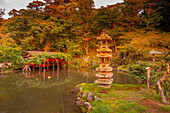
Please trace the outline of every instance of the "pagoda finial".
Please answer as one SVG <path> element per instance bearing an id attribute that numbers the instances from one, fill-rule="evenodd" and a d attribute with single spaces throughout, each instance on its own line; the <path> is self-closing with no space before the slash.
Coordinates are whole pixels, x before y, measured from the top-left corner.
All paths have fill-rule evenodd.
<path id="1" fill-rule="evenodd" d="M 101 35 L 98 37 L 96 38 L 99 40 L 112 40 L 112 39 L 107 33 L 107 29 L 103 29 Z"/>

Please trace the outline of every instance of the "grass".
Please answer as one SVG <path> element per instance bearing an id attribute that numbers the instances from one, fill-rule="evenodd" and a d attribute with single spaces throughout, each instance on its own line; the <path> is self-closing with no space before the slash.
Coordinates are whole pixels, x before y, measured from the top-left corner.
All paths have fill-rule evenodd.
<path id="1" fill-rule="evenodd" d="M 160 107 L 162 111 L 166 111 L 166 112 L 170 111 L 170 106 L 160 106 Z"/>
<path id="2" fill-rule="evenodd" d="M 85 90 L 87 93 L 93 92 L 94 93 L 93 97 L 96 96 L 101 98 L 101 100 L 93 101 L 90 102 L 93 107 L 93 109 L 89 110 L 88 113 L 145 113 L 152 112 L 148 106 L 144 106 L 141 104 L 141 100 L 145 100 L 150 99 L 155 101 L 156 102 L 160 101 L 161 100 L 160 95 L 156 94 L 148 95 L 146 95 L 146 85 L 141 85 L 123 84 L 112 84 L 112 87 L 109 89 L 102 88 L 98 87 L 98 84 L 91 83 L 89 84 L 81 84 L 78 86 L 82 86 L 82 94 Z M 161 106 L 159 107 L 153 108 L 153 110 L 155 109 L 160 112 L 163 111 L 167 112 L 170 111 L 170 106 Z M 85 106 L 81 106 L 83 107 L 82 111 L 85 111 Z M 85 100 L 86 102 L 86 98 L 82 98 Z M 162 104 L 156 104 L 159 105 L 164 105 Z"/>
<path id="3" fill-rule="evenodd" d="M 135 96 L 133 94 L 137 92 L 140 88 L 142 86 L 138 85 L 124 84 L 125 85 L 119 84 L 113 84 L 111 88 L 109 89 L 102 88 L 98 87 L 98 84 L 91 83 L 89 84 L 83 84 L 85 83 L 78 85 L 82 87 L 82 94 L 85 90 L 87 93 L 91 92 L 95 93 L 93 94 L 101 98 L 103 100 L 93 101 L 91 103 L 94 108 L 94 109 L 88 112 L 93 113 L 110 113 L 114 112 L 117 113 L 128 112 L 135 113 L 139 111 L 143 111 L 146 110 L 142 107 L 138 105 L 138 100 L 134 99 L 135 100 L 131 99 Z M 138 94 L 137 96 L 141 97 L 141 94 L 136 93 Z M 84 111 L 84 107 L 82 110 Z"/>

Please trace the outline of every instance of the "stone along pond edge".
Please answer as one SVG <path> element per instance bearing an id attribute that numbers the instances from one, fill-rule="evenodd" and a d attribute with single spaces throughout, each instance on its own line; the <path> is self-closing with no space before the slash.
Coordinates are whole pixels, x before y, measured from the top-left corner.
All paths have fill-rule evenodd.
<path id="1" fill-rule="evenodd" d="M 137 112 L 135 113 L 141 112 L 139 113 L 146 112 L 151 112 L 149 111 L 156 112 L 154 111 L 162 112 L 166 112 L 170 111 L 170 105 L 164 105 L 158 102 L 153 102 L 155 101 L 154 99 L 159 95 L 150 96 L 147 95 L 146 87 L 145 84 L 139 84 L 135 85 L 129 84 L 112 84 L 111 88 L 101 88 L 97 85 L 99 84 L 91 83 L 82 83 L 78 85 L 70 92 L 76 94 L 76 103 L 81 109 L 83 113 L 94 113 L 98 112 L 107 113 L 117 112 L 115 113 L 127 112 L 131 113 L 132 112 Z M 151 106 L 147 107 L 149 106 L 144 103 L 151 103 Z M 154 107 L 157 106 L 159 107 Z"/>

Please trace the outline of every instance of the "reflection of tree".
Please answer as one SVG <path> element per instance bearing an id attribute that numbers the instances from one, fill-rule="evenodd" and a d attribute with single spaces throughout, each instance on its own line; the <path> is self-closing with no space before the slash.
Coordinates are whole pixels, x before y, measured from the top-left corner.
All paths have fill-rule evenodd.
<path id="1" fill-rule="evenodd" d="M 66 72 L 60 72 L 60 74 L 58 69 L 56 74 L 54 71 L 53 71 L 38 73 L 36 73 L 35 71 L 34 76 L 32 76 L 32 79 L 21 79 L 17 81 L 16 81 L 18 86 L 25 86 L 25 85 L 29 87 L 45 88 L 50 88 L 48 87 L 56 86 L 60 87 L 61 85 L 68 84 L 72 84 L 77 82 L 78 83 L 80 83 L 81 80 L 83 83 L 84 79 L 83 81 L 83 76 L 76 77 L 78 76 L 73 74 L 71 74 L 75 76 L 69 76 L 69 79 L 66 78 L 68 78 L 67 74 L 67 70 Z M 24 78 L 31 78 L 31 75 L 33 75 L 29 72 L 25 73 L 22 74 L 26 77 Z M 88 71 L 85 76 L 87 77 L 86 80 L 87 82 L 88 80 Z M 55 77 L 57 74 L 57 78 Z M 60 78 L 58 77 L 61 76 Z M 76 85 L 78 84 L 74 84 Z"/>
<path id="2" fill-rule="evenodd" d="M 84 70 L 83 71 L 83 76 L 87 77 L 86 78 L 86 83 L 88 83 L 89 73 L 88 71 Z"/>

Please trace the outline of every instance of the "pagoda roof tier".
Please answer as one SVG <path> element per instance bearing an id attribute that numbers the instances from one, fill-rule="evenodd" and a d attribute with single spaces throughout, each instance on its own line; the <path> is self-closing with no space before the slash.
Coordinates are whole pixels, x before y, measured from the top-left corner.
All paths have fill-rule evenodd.
<path id="1" fill-rule="evenodd" d="M 101 69 L 103 67 L 109 67 L 109 64 L 100 64 Z"/>
<path id="2" fill-rule="evenodd" d="M 113 80 L 114 79 L 99 79 L 94 81 L 96 82 L 94 83 L 105 84 L 112 84 Z"/>
<path id="3" fill-rule="evenodd" d="M 107 40 L 111 41 L 112 39 L 109 35 L 103 32 L 99 37 L 96 38 L 99 40 Z"/>
<path id="4" fill-rule="evenodd" d="M 96 50 L 98 51 L 96 52 L 110 52 L 111 54 L 112 50 L 107 47 L 106 48 L 104 47 Z"/>
<path id="5" fill-rule="evenodd" d="M 113 73 L 107 73 L 106 75 L 100 74 L 96 74 L 96 77 L 101 78 L 111 78 L 113 75 Z"/>
<path id="6" fill-rule="evenodd" d="M 98 56 L 96 57 L 102 57 L 107 58 L 112 57 L 112 54 L 106 53 L 100 53 L 96 55 Z"/>
<path id="7" fill-rule="evenodd" d="M 112 73 L 111 73 L 102 72 L 98 73 L 101 75 L 105 75 L 114 74 Z"/>
<path id="8" fill-rule="evenodd" d="M 96 68 L 96 71 L 112 71 L 114 69 L 111 67 L 100 67 Z"/>

